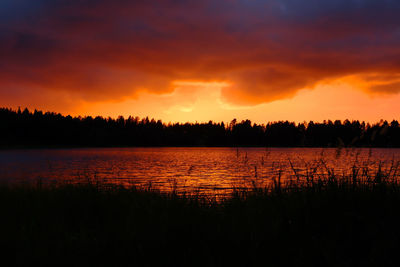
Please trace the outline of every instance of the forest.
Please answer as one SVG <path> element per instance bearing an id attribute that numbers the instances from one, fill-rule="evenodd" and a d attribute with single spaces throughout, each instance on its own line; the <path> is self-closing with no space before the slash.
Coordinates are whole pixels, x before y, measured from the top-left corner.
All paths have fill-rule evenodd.
<path id="1" fill-rule="evenodd" d="M 91 117 L 92 116 L 80 117 L 65 116 L 55 112 L 30 111 L 26 108 L 15 110 L 8 108 L 0 108 L 0 148 L 9 148 L 98 147 L 135 146 L 220 146 L 232 147 L 243 146 L 268 147 L 400 147 L 400 126 L 398 121 L 394 120 L 390 122 L 382 120 L 373 124 L 357 121 L 341 120 L 317 122 L 312 121 L 299 123 L 284 121 L 269 122 L 265 124 L 257 124 L 247 120 L 238 121 L 234 119 L 229 123 L 208 121 L 208 123 L 164 123 L 160 120 L 130 116 L 126 119 L 122 115 L 117 118 Z"/>

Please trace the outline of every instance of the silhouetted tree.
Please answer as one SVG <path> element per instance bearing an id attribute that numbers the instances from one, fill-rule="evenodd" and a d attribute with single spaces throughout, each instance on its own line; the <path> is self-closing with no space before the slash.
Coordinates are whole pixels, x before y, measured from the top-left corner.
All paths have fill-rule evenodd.
<path id="1" fill-rule="evenodd" d="M 212 121 L 205 123 L 171 123 L 165 124 L 160 120 L 130 116 L 126 118 L 120 116 L 116 119 L 99 117 L 79 117 L 63 116 L 57 113 L 37 111 L 31 112 L 26 108 L 22 112 L 20 107 L 17 111 L 5 108 L 0 108 L 0 147 L 55 147 L 59 146 L 68 147 L 94 146 L 98 147 L 107 146 L 267 146 L 290 147 L 333 147 L 337 146 L 356 147 L 400 147 L 400 124 L 396 119 L 391 122 L 384 121 L 371 125 L 365 122 L 344 120 L 326 121 L 319 123 L 311 121 L 296 124 L 288 121 L 269 122 L 265 125 L 252 123 L 249 119 L 239 122 L 234 118 L 227 126 L 222 122 L 217 123 Z"/>

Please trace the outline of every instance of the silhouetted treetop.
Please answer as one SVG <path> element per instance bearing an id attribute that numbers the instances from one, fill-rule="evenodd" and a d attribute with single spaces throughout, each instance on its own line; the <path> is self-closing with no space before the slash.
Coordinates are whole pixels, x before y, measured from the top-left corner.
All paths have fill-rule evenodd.
<path id="1" fill-rule="evenodd" d="M 131 146 L 253 146 L 286 147 L 335 147 L 339 146 L 352 147 L 400 147 L 400 123 L 395 120 L 389 122 L 382 120 L 375 124 L 371 124 L 359 121 L 339 120 L 332 121 L 295 123 L 287 121 L 279 121 L 262 124 L 253 123 L 249 120 L 243 120 L 239 122 L 235 119 L 228 123 L 210 121 L 206 123 L 164 123 L 160 120 L 130 116 L 126 118 L 120 116 L 115 119 L 98 116 L 74 117 L 52 112 L 44 112 L 36 110 L 30 112 L 27 108 L 15 110 L 0 107 L 0 147 L 6 148 L 19 147 L 42 147 Z"/>

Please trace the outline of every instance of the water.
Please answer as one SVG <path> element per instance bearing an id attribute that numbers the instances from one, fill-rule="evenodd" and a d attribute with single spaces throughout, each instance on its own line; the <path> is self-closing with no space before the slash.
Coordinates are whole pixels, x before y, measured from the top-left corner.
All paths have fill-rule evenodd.
<path id="1" fill-rule="evenodd" d="M 381 163 L 384 167 L 400 160 L 400 149 L 333 149 L 311 148 L 171 148 L 92 148 L 87 149 L 20 150 L 6 150 L 0 151 L 0 180 L 7 182 L 34 182 L 39 180 L 47 182 L 79 181 L 86 180 L 121 184 L 125 186 L 139 186 L 156 188 L 162 191 L 169 191 L 173 190 L 199 193 L 209 195 L 226 195 L 234 188 L 250 187 L 254 185 L 265 186 L 280 175 L 285 180 L 298 178 L 305 174 L 305 169 L 320 165 L 319 169 L 334 168 L 336 173 L 350 173 L 353 165 L 366 166 L 372 171 Z"/>

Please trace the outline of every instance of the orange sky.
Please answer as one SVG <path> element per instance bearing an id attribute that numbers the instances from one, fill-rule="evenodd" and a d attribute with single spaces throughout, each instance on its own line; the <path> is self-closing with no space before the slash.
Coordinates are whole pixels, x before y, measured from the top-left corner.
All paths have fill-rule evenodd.
<path id="1" fill-rule="evenodd" d="M 400 5 L 398 1 L 354 0 L 301 1 L 297 0 L 246 1 L 242 0 L 202 1 L 151 1 L 101 0 L 83 5 L 80 1 L 21 1 L 4 0 L 0 5 L 0 106 L 16 108 L 20 106 L 77 115 L 127 116 L 152 117 L 166 121 L 225 121 L 247 119 L 260 123 L 278 120 L 304 121 L 332 119 L 356 119 L 370 121 L 399 119 L 400 104 Z"/>

